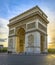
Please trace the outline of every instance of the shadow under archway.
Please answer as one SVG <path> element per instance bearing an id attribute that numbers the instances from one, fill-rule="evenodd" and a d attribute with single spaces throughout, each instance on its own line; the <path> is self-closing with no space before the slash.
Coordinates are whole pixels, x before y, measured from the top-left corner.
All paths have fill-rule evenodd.
<path id="1" fill-rule="evenodd" d="M 18 37 L 17 38 L 17 50 L 16 48 L 17 52 L 18 53 L 23 53 L 24 51 L 25 39 L 25 32 L 24 28 L 20 28 L 17 33 Z"/>

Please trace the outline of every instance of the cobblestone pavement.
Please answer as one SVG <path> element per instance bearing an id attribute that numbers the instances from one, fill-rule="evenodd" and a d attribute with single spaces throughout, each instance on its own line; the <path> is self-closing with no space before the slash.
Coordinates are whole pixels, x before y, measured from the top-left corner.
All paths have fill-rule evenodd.
<path id="1" fill-rule="evenodd" d="M 30 55 L 26 55 L 22 54 L 24 55 L 18 54 L 5 54 L 7 53 L 3 54 L 5 53 L 2 54 L 1 52 L 0 57 L 0 65 L 55 65 L 55 54 L 42 54 L 32 55 L 28 54 Z"/>

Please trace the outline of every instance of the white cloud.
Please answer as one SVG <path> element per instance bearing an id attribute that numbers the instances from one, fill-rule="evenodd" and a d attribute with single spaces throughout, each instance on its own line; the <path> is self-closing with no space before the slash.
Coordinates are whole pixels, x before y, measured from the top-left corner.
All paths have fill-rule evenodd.
<path id="1" fill-rule="evenodd" d="M 7 24 L 9 23 L 8 20 L 6 20 L 2 18 L 0 18 L 0 34 L 8 34 L 8 29 Z"/>
<path id="2" fill-rule="evenodd" d="M 9 22 L 9 21 L 5 19 L 1 18 L 0 19 L 0 25 L 1 23 L 4 27 L 8 27 L 6 26 Z"/>
<path id="3" fill-rule="evenodd" d="M 0 18 L 0 38 L 1 40 L 0 40 L 0 44 L 4 45 L 4 46 L 8 46 L 8 28 L 7 25 L 9 23 L 8 20 L 2 18 Z M 5 42 L 4 39 L 7 39 Z M 2 41 L 2 42 L 1 41 Z M 6 44 L 5 44 L 6 43 Z"/>

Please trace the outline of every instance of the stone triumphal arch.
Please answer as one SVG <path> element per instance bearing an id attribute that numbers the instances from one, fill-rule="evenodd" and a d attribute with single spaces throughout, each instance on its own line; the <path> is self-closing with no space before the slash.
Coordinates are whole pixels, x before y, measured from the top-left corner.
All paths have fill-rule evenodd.
<path id="1" fill-rule="evenodd" d="M 36 53 L 47 52 L 47 24 L 50 22 L 48 22 L 46 14 L 37 6 L 34 7 L 19 15 L 9 20 L 9 25 L 8 23 L 9 29 L 9 34 L 8 41 L 9 39 L 8 44 L 8 51 L 10 51 L 14 53 Z"/>

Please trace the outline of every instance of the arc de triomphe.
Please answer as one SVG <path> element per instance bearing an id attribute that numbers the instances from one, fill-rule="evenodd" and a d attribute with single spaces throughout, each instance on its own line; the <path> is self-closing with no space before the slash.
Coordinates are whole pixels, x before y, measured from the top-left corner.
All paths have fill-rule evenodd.
<path id="1" fill-rule="evenodd" d="M 17 16 L 9 20 L 9 25 L 8 23 L 9 29 L 9 33 L 8 42 L 9 40 L 8 45 L 8 51 L 11 51 L 17 53 L 26 53 L 24 52 L 29 53 L 36 53 L 47 52 L 47 24 L 50 22 L 48 22 L 46 14 L 37 6 L 36 6 L 32 8 Z"/>

